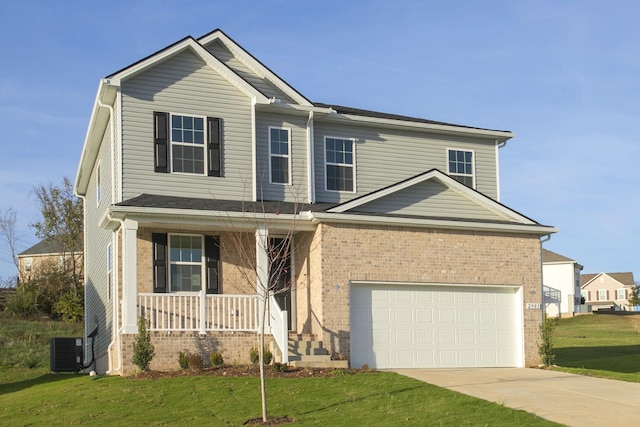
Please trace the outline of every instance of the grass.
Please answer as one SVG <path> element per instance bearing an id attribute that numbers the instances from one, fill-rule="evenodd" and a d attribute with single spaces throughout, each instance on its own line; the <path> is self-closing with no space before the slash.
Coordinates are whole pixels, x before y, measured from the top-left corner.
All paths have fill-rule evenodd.
<path id="1" fill-rule="evenodd" d="M 0 370 L 11 368 L 48 368 L 50 359 L 49 346 L 51 337 L 83 337 L 83 323 L 70 323 L 54 321 L 32 321 L 9 318 L 0 318 L 0 361 Z"/>
<path id="2" fill-rule="evenodd" d="M 85 375 L 48 373 L 48 345 L 50 336 L 78 336 L 81 331 L 72 325 L 50 322 L 38 323 L 0 319 L 0 339 L 10 350 L 2 353 L 3 362 L 0 366 L 0 426 L 48 425 L 69 425 L 166 426 L 170 425 L 237 426 L 260 415 L 259 379 L 206 376 L 190 376 L 152 380 L 115 377 L 92 377 Z M 304 378 L 271 378 L 267 380 L 269 416 L 287 416 L 295 421 L 290 425 L 324 425 L 341 426 L 364 425 L 378 426 L 399 425 L 416 426 L 467 425 L 504 426 L 523 425 L 557 425 L 530 414 L 447 390 L 390 372 Z M 18 354 L 25 351 L 34 359 L 25 365 Z"/>
<path id="3" fill-rule="evenodd" d="M 144 380 L 116 377 L 95 377 L 68 374 L 60 375 L 48 374 L 0 385 L 0 426 L 42 425 L 82 425 L 86 424 L 132 426 L 148 425 L 159 426 L 176 425 L 237 426 L 260 415 L 259 378 L 230 378 L 207 376 L 181 377 L 153 380 Z M 291 425 L 323 425 L 342 426 L 365 425 L 377 426 L 398 425 L 485 425 L 489 426 L 538 425 L 556 425 L 525 412 L 515 410 L 430 385 L 393 373 L 386 372 L 350 375 L 330 378 L 268 378 L 269 416 L 287 416 L 295 421 Z"/>
<path id="4" fill-rule="evenodd" d="M 634 382 L 640 382 L 640 314 L 628 314 L 609 313 L 605 314 L 584 315 L 560 320 L 555 331 L 554 342 L 555 363 L 558 367 L 554 369 L 572 373 L 595 376 Z"/>

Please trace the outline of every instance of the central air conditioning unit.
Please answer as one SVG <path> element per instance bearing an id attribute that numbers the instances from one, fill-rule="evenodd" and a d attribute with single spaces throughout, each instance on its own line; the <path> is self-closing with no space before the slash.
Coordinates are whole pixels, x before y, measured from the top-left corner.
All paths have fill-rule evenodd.
<path id="1" fill-rule="evenodd" d="M 83 338 L 57 337 L 59 338 L 51 338 L 50 351 L 50 369 L 54 372 L 78 372 L 83 369 Z"/>

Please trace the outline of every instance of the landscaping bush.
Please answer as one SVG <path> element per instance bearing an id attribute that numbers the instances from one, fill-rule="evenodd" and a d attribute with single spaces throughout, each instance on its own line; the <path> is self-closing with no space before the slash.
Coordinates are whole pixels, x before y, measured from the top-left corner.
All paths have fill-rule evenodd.
<path id="1" fill-rule="evenodd" d="M 545 318 L 544 320 L 540 325 L 540 343 L 538 347 L 538 352 L 542 359 L 542 363 L 545 367 L 554 364 L 555 356 L 553 352 L 553 337 L 557 321 L 553 318 Z"/>
<path id="2" fill-rule="evenodd" d="M 147 371 L 152 360 L 155 354 L 155 349 L 151 342 L 151 338 L 148 332 L 146 319 L 142 315 L 138 322 L 138 334 L 133 345 L 133 353 L 132 362 L 143 372 Z"/>
<path id="3" fill-rule="evenodd" d="M 257 348 L 253 347 L 250 351 L 250 360 L 253 365 L 258 364 L 259 360 L 259 352 Z M 265 348 L 264 351 L 263 356 L 264 360 L 264 364 L 267 365 L 271 363 L 273 356 L 273 354 L 269 350 Z"/>
<path id="4" fill-rule="evenodd" d="M 196 353 L 188 353 L 179 352 L 179 362 L 181 369 L 197 370 L 201 370 L 204 365 L 203 359 L 201 355 Z"/>
<path id="5" fill-rule="evenodd" d="M 224 360 L 222 354 L 218 352 L 212 352 L 214 353 L 210 353 L 209 359 L 212 366 L 221 366 L 224 364 Z"/>

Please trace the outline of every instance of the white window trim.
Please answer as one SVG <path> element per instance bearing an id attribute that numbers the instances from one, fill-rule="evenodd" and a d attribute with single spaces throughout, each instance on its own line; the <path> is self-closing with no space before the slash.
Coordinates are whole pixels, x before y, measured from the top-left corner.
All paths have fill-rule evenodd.
<path id="1" fill-rule="evenodd" d="M 445 153 L 445 168 L 447 175 L 451 176 L 451 177 L 455 176 L 472 177 L 472 188 L 476 190 L 476 173 L 477 169 L 476 164 L 476 154 L 475 150 L 457 147 L 447 147 Z M 449 169 L 449 151 L 459 151 L 468 152 L 472 153 L 472 167 L 473 173 L 471 174 L 451 173 Z"/>
<path id="2" fill-rule="evenodd" d="M 169 169 L 171 174 L 191 176 L 207 176 L 208 167 L 207 156 L 208 129 L 207 116 L 198 115 L 196 114 L 173 112 L 169 112 L 169 133 L 168 137 L 169 149 Z M 204 162 L 202 174 L 174 171 L 173 166 L 173 151 L 172 149 L 174 142 L 172 138 L 173 134 L 173 116 L 183 116 L 203 119 L 203 158 Z M 197 146 L 196 144 L 190 143 L 175 142 L 176 145 L 187 146 Z"/>
<path id="3" fill-rule="evenodd" d="M 201 240 L 201 258 L 199 262 L 201 269 L 201 290 L 206 290 L 206 272 L 205 267 L 206 267 L 204 235 L 199 234 L 181 233 L 167 233 L 167 250 L 168 274 L 167 281 L 168 293 L 178 294 L 180 293 L 187 294 L 195 291 L 172 291 L 171 272 L 171 265 L 197 265 L 198 263 L 194 262 L 171 262 L 171 236 L 180 236 L 199 237 Z"/>
<path id="4" fill-rule="evenodd" d="M 616 289 L 616 300 L 621 301 L 622 301 L 626 300 L 625 295 L 625 289 L 623 288 L 618 288 L 620 289 Z M 622 297 L 621 299 L 619 294 L 621 291 Z"/>
<path id="5" fill-rule="evenodd" d="M 605 289 L 598 289 L 597 294 L 597 301 L 607 301 L 607 290 Z M 602 300 L 600 297 L 600 293 L 602 292 L 604 293 L 604 297 Z"/>
<path id="6" fill-rule="evenodd" d="M 269 183 L 277 185 L 292 185 L 292 160 L 291 156 L 292 152 L 291 135 L 291 128 L 274 126 L 268 126 L 268 140 L 269 162 L 268 166 L 269 172 Z M 288 155 L 277 154 L 273 154 L 271 150 L 271 129 L 283 130 L 287 130 L 288 138 L 287 142 L 288 146 Z M 288 168 L 288 176 L 287 178 L 288 182 L 284 183 L 278 182 L 273 182 L 271 160 L 272 157 L 287 158 Z"/>
<path id="7" fill-rule="evenodd" d="M 356 193 L 357 186 L 356 175 L 356 140 L 352 137 L 348 137 L 325 135 L 323 142 L 324 173 L 324 187 L 325 191 L 329 192 L 338 193 Z M 353 168 L 353 191 L 341 190 L 334 190 L 328 189 L 327 180 L 327 165 L 349 167 Z M 327 161 L 326 154 L 327 153 L 326 149 L 327 139 L 334 139 L 347 140 L 352 141 L 352 154 L 353 164 L 337 163 L 331 163 Z"/>

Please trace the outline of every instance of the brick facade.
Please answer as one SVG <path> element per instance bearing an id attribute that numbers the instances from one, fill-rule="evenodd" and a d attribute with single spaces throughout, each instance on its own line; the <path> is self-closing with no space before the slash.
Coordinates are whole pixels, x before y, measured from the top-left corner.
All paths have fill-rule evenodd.
<path id="1" fill-rule="evenodd" d="M 537 351 L 541 310 L 525 310 L 526 303 L 540 303 L 541 264 L 539 236 L 533 235 L 402 227 L 361 226 L 332 224 L 319 224 L 315 232 L 298 232 L 294 238 L 293 260 L 295 269 L 296 332 L 320 336 L 327 350 L 349 357 L 350 345 L 349 297 L 351 281 L 476 285 L 521 286 L 523 297 L 525 366 L 536 366 L 539 362 Z M 199 352 L 207 363 L 209 353 L 219 350 L 228 363 L 249 363 L 249 350 L 257 343 L 257 334 L 250 332 L 210 332 L 203 336 L 195 332 L 152 332 L 152 341 L 157 351 L 150 369 L 165 370 L 179 369 L 178 352 Z M 222 289 L 225 294 L 250 294 L 255 292 L 251 282 L 255 279 L 255 239 L 252 233 L 236 233 L 224 232 L 216 234 L 221 236 Z M 152 258 L 151 232 L 168 232 L 168 230 L 139 229 L 138 234 L 138 292 L 152 292 Z M 122 375 L 132 374 L 136 368 L 131 363 L 131 348 L 135 335 L 122 335 Z"/>

